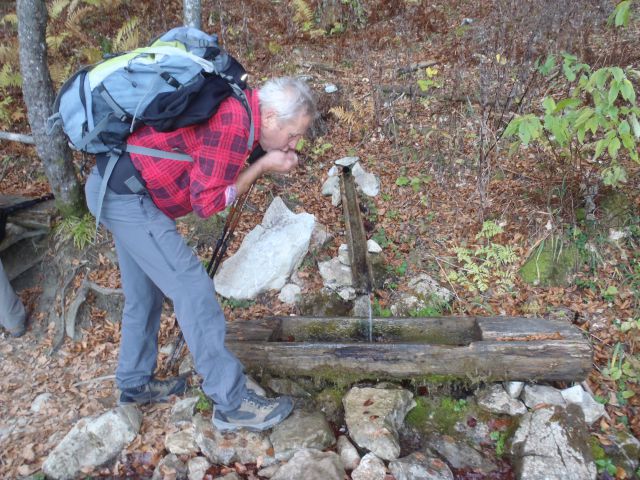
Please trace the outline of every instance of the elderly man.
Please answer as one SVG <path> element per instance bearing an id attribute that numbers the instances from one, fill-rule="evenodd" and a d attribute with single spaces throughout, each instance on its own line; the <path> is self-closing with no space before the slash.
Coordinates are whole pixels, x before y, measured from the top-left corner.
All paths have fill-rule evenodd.
<path id="1" fill-rule="evenodd" d="M 178 151 L 192 156 L 192 163 L 132 153 L 122 155 L 110 177 L 99 220 L 113 235 L 119 261 L 125 300 L 122 322 L 122 336 L 116 377 L 121 404 L 158 402 L 173 394 L 183 393 L 186 387 L 185 378 L 175 378 L 163 380 L 154 379 L 162 302 L 165 296 L 171 299 L 182 332 L 194 359 L 196 371 L 203 377 L 203 390 L 216 403 L 212 423 L 220 430 L 250 429 L 259 431 L 272 427 L 287 417 L 294 406 L 290 397 L 266 398 L 247 387 L 242 365 L 224 345 L 225 318 L 215 296 L 214 285 L 201 263 L 177 231 L 174 219 L 193 211 L 203 219 L 225 209 L 261 175 L 271 172 L 287 173 L 299 163 L 294 147 L 308 129 L 315 113 L 315 104 L 309 88 L 300 80 L 286 77 L 269 80 L 260 89 L 246 92 L 255 127 L 253 148 L 248 148 L 251 124 L 246 108 L 234 96 L 225 100 L 208 122 L 164 133 L 145 126 L 129 137 L 128 144 L 167 151 Z M 92 213 L 96 214 L 101 178 L 99 168 L 94 168 L 86 186 L 87 203 Z M 260 146 L 266 153 L 251 165 L 243 169 L 249 151 Z M 132 183 L 117 180 L 131 177 L 145 189 L 129 190 Z"/>

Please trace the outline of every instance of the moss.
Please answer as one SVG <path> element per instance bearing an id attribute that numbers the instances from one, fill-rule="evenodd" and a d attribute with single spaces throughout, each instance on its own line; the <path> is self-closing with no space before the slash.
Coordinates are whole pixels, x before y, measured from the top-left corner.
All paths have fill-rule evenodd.
<path id="1" fill-rule="evenodd" d="M 416 400 L 416 406 L 406 414 L 405 421 L 408 425 L 417 429 L 420 429 L 426 424 L 429 417 L 429 411 L 427 401 L 422 397 L 418 397 Z"/>
<path id="2" fill-rule="evenodd" d="M 608 233 L 609 228 L 621 228 L 630 224 L 633 220 L 633 201 L 622 191 L 615 190 L 604 193 L 600 201 L 598 228 L 604 232 Z"/>
<path id="3" fill-rule="evenodd" d="M 607 458 L 606 452 L 601 445 L 597 437 L 591 436 L 589 440 L 589 444 L 594 461 L 601 460 Z"/>
<path id="4" fill-rule="evenodd" d="M 568 284 L 570 279 L 570 275 L 574 272 L 577 266 L 579 257 L 577 248 L 573 245 L 569 245 L 561 238 L 556 238 L 550 237 L 539 246 L 521 268 L 519 272 L 522 280 L 530 284 L 546 286 L 564 286 Z"/>

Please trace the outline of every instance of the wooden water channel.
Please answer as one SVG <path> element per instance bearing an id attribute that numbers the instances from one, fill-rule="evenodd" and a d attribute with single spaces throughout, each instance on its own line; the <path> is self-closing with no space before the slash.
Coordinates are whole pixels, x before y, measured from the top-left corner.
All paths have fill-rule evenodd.
<path id="1" fill-rule="evenodd" d="M 249 369 L 284 376 L 309 376 L 326 380 L 354 381 L 370 378 L 406 379 L 411 378 L 439 381 L 457 379 L 474 382 L 503 380 L 544 381 L 583 381 L 593 366 L 591 345 L 580 330 L 566 320 L 514 317 L 363 318 L 357 317 L 275 317 L 248 322 L 235 322 L 228 326 L 227 345 Z M 359 295 L 371 292 L 373 281 L 354 181 L 350 166 L 342 166 L 341 188 L 346 230 L 354 287 Z"/>

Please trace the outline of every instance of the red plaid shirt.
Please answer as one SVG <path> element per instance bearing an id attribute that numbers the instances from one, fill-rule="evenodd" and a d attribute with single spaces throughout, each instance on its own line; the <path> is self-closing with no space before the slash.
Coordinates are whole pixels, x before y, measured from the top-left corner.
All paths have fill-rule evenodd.
<path id="1" fill-rule="evenodd" d="M 239 100 L 230 98 L 221 103 L 215 115 L 207 122 L 183 128 L 170 132 L 159 132 L 148 126 L 140 129 L 132 134 L 128 139 L 129 144 L 163 150 L 183 152 L 191 156 L 194 161 L 189 162 L 158 158 L 140 154 L 131 153 L 132 164 L 140 171 L 147 189 L 156 206 L 170 218 L 178 218 L 194 210 L 199 217 L 205 218 L 224 209 L 227 205 L 227 187 L 234 185 L 249 153 L 247 146 L 250 125 L 248 113 Z M 247 90 L 246 94 L 253 114 L 255 134 L 254 148 L 260 137 L 260 116 L 257 92 Z"/>

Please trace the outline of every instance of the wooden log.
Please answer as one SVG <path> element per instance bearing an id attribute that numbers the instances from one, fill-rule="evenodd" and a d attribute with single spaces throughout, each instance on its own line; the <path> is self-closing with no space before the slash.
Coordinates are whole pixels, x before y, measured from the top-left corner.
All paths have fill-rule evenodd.
<path id="1" fill-rule="evenodd" d="M 371 266 L 368 258 L 367 249 L 367 240 L 362 221 L 360 212 L 358 199 L 353 175 L 349 167 L 343 167 L 343 172 L 340 178 L 342 201 L 348 245 L 348 250 L 353 281 L 353 286 L 357 292 L 362 294 L 371 292 L 374 284 Z"/>
<path id="2" fill-rule="evenodd" d="M 373 343 L 364 342 L 363 325 L 368 324 L 368 319 L 350 318 L 277 317 L 259 322 L 235 322 L 228 335 L 228 346 L 248 368 L 288 376 L 309 376 L 327 380 L 346 379 L 354 381 L 370 378 L 409 379 L 457 379 L 470 382 L 513 380 L 530 381 L 583 381 L 592 367 L 592 353 L 590 344 L 576 327 L 563 321 L 515 317 L 493 317 L 489 318 L 461 317 L 373 319 Z"/>

